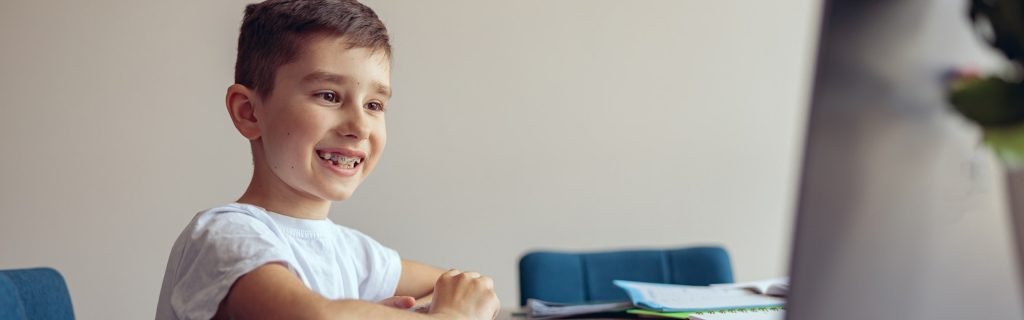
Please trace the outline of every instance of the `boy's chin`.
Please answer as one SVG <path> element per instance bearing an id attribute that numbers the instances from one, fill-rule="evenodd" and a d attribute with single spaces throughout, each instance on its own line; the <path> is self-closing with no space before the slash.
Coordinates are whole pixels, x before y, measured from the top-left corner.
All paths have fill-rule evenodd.
<path id="1" fill-rule="evenodd" d="M 331 201 L 341 201 L 346 200 L 351 197 L 355 190 L 330 190 L 324 194 L 325 199 Z"/>

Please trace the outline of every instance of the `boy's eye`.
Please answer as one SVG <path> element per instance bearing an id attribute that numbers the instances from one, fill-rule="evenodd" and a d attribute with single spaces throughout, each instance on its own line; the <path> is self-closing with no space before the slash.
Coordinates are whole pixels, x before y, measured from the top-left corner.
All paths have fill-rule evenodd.
<path id="1" fill-rule="evenodd" d="M 339 102 L 337 94 L 333 92 L 318 92 L 313 95 L 318 96 L 322 99 L 333 103 L 337 103 Z"/>
<path id="2" fill-rule="evenodd" d="M 374 111 L 383 111 L 384 109 L 384 105 L 378 102 L 369 102 L 366 107 L 371 110 Z"/>

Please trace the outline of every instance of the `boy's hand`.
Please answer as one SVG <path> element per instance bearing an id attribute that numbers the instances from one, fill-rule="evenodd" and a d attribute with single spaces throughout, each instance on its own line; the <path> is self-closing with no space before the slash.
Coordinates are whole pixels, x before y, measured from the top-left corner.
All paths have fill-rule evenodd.
<path id="1" fill-rule="evenodd" d="M 408 296 L 395 296 L 376 302 L 379 304 L 400 309 L 407 309 L 411 308 L 415 305 L 416 301 L 414 297 Z"/>
<path id="2" fill-rule="evenodd" d="M 445 273 L 436 281 L 433 298 L 429 313 L 448 319 L 471 320 L 490 320 L 497 317 L 500 307 L 500 303 L 493 289 L 493 280 L 474 272 L 463 272 L 453 269 Z"/>

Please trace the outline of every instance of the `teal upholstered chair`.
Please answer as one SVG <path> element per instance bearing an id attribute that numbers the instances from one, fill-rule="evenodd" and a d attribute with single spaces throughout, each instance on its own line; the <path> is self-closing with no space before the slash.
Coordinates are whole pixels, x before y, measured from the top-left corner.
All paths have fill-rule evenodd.
<path id="1" fill-rule="evenodd" d="M 530 298 L 563 303 L 578 303 L 629 300 L 624 291 L 613 285 L 612 280 L 624 280 L 691 285 L 706 285 L 714 283 L 733 283 L 732 269 L 727 252 L 722 247 L 691 247 L 679 249 L 659 250 L 632 250 L 580 253 L 539 251 L 526 254 L 519 260 L 520 305 L 525 305 L 526 300 Z"/>
<path id="2" fill-rule="evenodd" d="M 47 268 L 0 270 L 0 320 L 55 320 L 74 319 L 73 311 L 69 293 L 63 277 L 56 270 Z"/>

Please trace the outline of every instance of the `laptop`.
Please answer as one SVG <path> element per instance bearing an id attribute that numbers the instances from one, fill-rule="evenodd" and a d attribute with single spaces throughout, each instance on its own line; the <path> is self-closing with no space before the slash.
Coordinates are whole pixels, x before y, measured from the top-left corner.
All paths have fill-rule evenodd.
<path id="1" fill-rule="evenodd" d="M 823 7 L 818 55 L 810 106 L 790 268 L 791 284 L 786 315 L 789 320 L 938 319 L 1024 319 L 1020 265 L 1008 212 L 1004 173 L 987 149 L 980 143 L 977 129 L 952 111 L 946 100 L 942 76 L 954 67 L 971 66 L 992 70 L 1002 63 L 998 54 L 987 47 L 975 34 L 967 13 L 967 0 L 848 0 L 827 2 Z"/>

